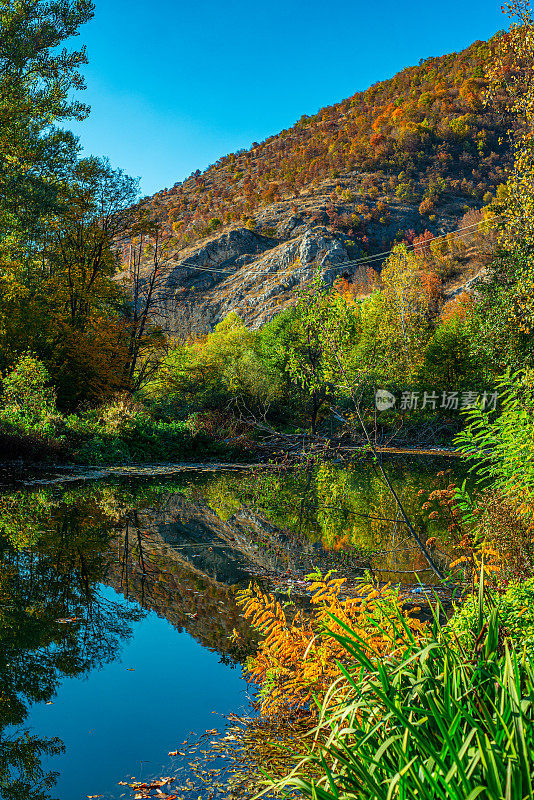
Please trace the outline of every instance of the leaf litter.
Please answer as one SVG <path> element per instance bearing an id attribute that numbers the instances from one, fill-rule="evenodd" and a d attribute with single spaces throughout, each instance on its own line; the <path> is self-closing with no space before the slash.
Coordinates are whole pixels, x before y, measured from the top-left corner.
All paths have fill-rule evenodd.
<path id="1" fill-rule="evenodd" d="M 172 775 L 142 782 L 132 779 L 120 782 L 119 786 L 127 786 L 132 793 L 127 796 L 133 800 L 251 800 L 259 791 L 258 758 L 259 749 L 270 765 L 281 759 L 287 764 L 287 752 L 283 754 L 271 739 L 272 729 L 265 730 L 261 718 L 229 714 L 226 718 L 226 724 L 221 732 L 215 728 L 207 730 L 202 734 L 193 733 L 175 749 L 167 754 L 174 761 Z M 293 734 L 300 738 L 301 732 L 296 724 Z M 265 795 L 266 800 L 275 796 L 269 793 Z M 262 752 L 267 742 L 268 753 Z"/>

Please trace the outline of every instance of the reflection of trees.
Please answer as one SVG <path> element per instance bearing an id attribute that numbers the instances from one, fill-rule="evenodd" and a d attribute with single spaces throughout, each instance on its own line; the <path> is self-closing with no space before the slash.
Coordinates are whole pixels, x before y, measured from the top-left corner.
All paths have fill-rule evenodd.
<path id="1" fill-rule="evenodd" d="M 41 756 L 61 752 L 62 744 L 57 740 L 45 740 L 20 730 L 31 703 L 51 700 L 63 676 L 78 676 L 115 658 L 121 642 L 131 634 L 130 622 L 138 614 L 102 597 L 97 584 L 104 574 L 109 540 L 109 523 L 94 504 L 40 503 L 37 517 L 30 493 L 20 493 L 2 499 L 2 515 L 6 516 L 11 508 L 20 528 L 20 535 L 15 537 L 13 527 L 0 531 L 0 792 L 10 800 L 36 800 L 47 797 L 54 776 L 42 774 Z M 32 535 L 26 537 L 24 529 L 26 515 Z"/>
<path id="2" fill-rule="evenodd" d="M 235 506 L 241 503 L 260 510 L 270 520 L 293 535 L 319 542 L 328 550 L 337 553 L 338 564 L 324 562 L 326 568 L 341 568 L 345 573 L 358 565 L 375 571 L 378 579 L 414 583 L 414 570 L 425 580 L 431 579 L 427 563 L 399 516 L 396 501 L 382 478 L 368 461 L 342 465 L 317 461 L 307 470 L 301 469 L 257 470 L 238 478 L 232 475 L 219 477 L 203 488 L 213 507 L 228 505 L 228 497 Z M 438 523 L 432 523 L 422 511 L 421 491 L 428 492 L 442 486 L 435 473 L 451 464 L 427 458 L 418 462 L 398 459 L 388 463 L 388 472 L 412 523 L 421 537 L 437 536 L 445 561 L 449 543 L 447 531 Z"/>
<path id="3" fill-rule="evenodd" d="M 56 778 L 54 773 L 43 774 L 41 763 L 41 757 L 56 755 L 64 752 L 64 747 L 59 739 L 45 739 L 33 736 L 26 732 L 21 735 L 3 735 L 0 744 L 0 787 L 1 795 L 4 800 L 49 800 L 49 791 L 55 783 Z M 12 774 L 15 767 L 17 774 Z"/>
<path id="4" fill-rule="evenodd" d="M 390 520 L 397 515 L 389 494 L 367 464 L 350 467 L 318 463 L 312 476 L 302 471 L 186 475 L 170 480 L 96 484 L 64 492 L 60 497 L 46 490 L 0 496 L 0 795 L 7 800 L 43 800 L 48 797 L 53 777 L 43 778 L 40 764 L 43 756 L 61 751 L 61 742 L 33 737 L 21 730 L 30 704 L 52 699 L 63 676 L 79 676 L 114 659 L 138 613 L 102 597 L 98 583 L 108 583 L 195 637 L 202 645 L 217 652 L 229 663 L 240 663 L 254 646 L 254 639 L 235 602 L 235 590 L 223 580 L 231 548 L 241 548 L 242 562 L 269 563 L 270 528 L 261 524 L 264 518 L 294 537 L 298 552 L 308 540 L 320 541 L 334 551 L 345 542 L 356 552 L 392 569 L 422 567 L 407 550 L 395 552 L 387 565 L 384 555 L 372 556 L 378 551 L 395 551 L 403 531 Z M 424 472 L 398 465 L 391 472 L 412 520 L 420 515 L 419 489 L 431 489 L 439 464 Z M 213 542 L 198 540 L 182 549 L 179 537 L 167 541 L 160 534 L 184 512 L 183 529 L 193 518 L 193 510 L 213 532 Z M 281 549 L 290 547 L 291 538 L 279 542 Z M 219 534 L 227 539 L 219 548 L 216 543 Z"/>
<path id="5" fill-rule="evenodd" d="M 144 515 L 132 512 L 121 531 L 117 532 L 114 547 L 117 558 L 111 562 L 107 582 L 130 599 L 135 599 L 138 603 L 168 620 L 178 631 L 185 630 L 206 648 L 219 653 L 225 663 L 240 663 L 255 648 L 255 637 L 248 623 L 241 615 L 235 596 L 237 586 L 228 586 L 192 565 L 178 547 L 166 544 Z M 153 508 L 153 512 L 157 520 L 158 510 Z"/>

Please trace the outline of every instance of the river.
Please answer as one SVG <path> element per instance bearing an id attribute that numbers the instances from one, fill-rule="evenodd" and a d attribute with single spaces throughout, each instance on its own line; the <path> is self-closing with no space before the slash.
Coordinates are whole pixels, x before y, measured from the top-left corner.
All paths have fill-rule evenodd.
<path id="1" fill-rule="evenodd" d="M 302 576 L 308 570 L 333 568 L 357 578 L 369 569 L 378 581 L 391 580 L 418 590 L 433 579 L 425 560 L 398 518 L 396 506 L 371 464 L 352 464 L 315 464 L 310 470 L 278 470 L 268 466 L 240 471 L 178 471 L 174 474 L 92 480 L 66 473 L 13 479 L 0 490 L 0 793 L 7 800 L 71 800 L 99 796 L 109 799 L 135 796 L 125 783 L 179 775 L 173 786 L 188 785 L 188 760 L 182 742 L 191 734 L 224 729 L 226 714 L 252 713 L 250 691 L 241 667 L 255 645 L 255 636 L 241 617 L 235 594 L 253 578 L 277 590 L 304 594 Z M 457 462 L 443 458 L 418 460 L 390 459 L 388 470 L 408 512 L 423 536 L 438 538 L 436 557 L 445 565 L 452 546 L 443 521 L 430 522 L 421 511 L 422 499 L 459 478 Z M 168 784 L 159 796 L 172 794 Z"/>

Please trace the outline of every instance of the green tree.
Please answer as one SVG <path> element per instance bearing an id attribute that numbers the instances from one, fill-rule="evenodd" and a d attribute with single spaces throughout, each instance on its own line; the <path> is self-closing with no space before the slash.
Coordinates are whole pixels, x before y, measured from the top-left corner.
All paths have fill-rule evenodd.
<path id="1" fill-rule="evenodd" d="M 0 419 L 32 429 L 46 426 L 47 421 L 57 413 L 54 390 L 50 386 L 50 375 L 42 363 L 30 354 L 26 352 L 19 360 L 13 369 L 2 378 L 0 398 L 2 406 L 0 413 Z"/>
<path id="2" fill-rule="evenodd" d="M 404 245 L 399 245 L 385 262 L 381 275 L 381 290 L 362 305 L 362 313 L 366 347 L 371 358 L 367 363 L 371 371 L 398 381 L 413 379 L 417 374 L 423 361 L 425 349 L 433 333 L 433 319 L 437 311 L 440 292 L 440 282 L 436 275 L 428 270 L 420 253 L 416 251 L 408 251 Z"/>
<path id="3" fill-rule="evenodd" d="M 79 148 L 77 138 L 57 125 L 69 119 L 83 120 L 89 108 L 72 97 L 72 93 L 85 87 L 79 68 L 86 63 L 85 47 L 74 49 L 60 48 L 61 43 L 77 35 L 80 27 L 93 17 L 94 4 L 88 0 L 1 0 L 0 5 L 0 356 L 0 369 L 10 365 L 27 349 L 32 336 L 38 334 L 46 315 L 41 313 L 36 297 L 47 273 L 43 265 L 43 247 L 49 221 L 63 212 L 64 206 L 61 188 L 76 162 Z"/>
<path id="4" fill-rule="evenodd" d="M 501 250 L 488 267 L 486 280 L 478 286 L 473 309 L 466 322 L 469 331 L 470 351 L 478 361 L 486 382 L 491 382 L 508 366 L 514 371 L 525 368 L 529 370 L 534 369 L 534 267 L 531 253 L 519 243 L 513 250 Z"/>
<path id="5" fill-rule="evenodd" d="M 509 31 L 499 39 L 495 57 L 489 65 L 488 74 L 490 80 L 489 97 L 497 97 L 506 104 L 507 110 L 512 116 L 513 124 L 509 134 L 512 139 L 515 153 L 514 164 L 507 181 L 504 203 L 498 204 L 506 214 L 502 242 L 508 249 L 514 249 L 519 238 L 531 248 L 534 244 L 534 143 L 532 133 L 534 126 L 534 23 L 529 0 L 510 0 L 503 8 L 513 20 Z"/>
<path id="6" fill-rule="evenodd" d="M 118 390 L 129 388 L 130 378 L 128 371 L 129 348 L 128 344 L 131 325 L 130 303 L 125 289 L 116 279 L 120 266 L 116 243 L 129 232 L 130 219 L 126 211 L 137 197 L 137 182 L 118 170 L 113 170 L 107 160 L 92 157 L 77 161 L 65 176 L 59 191 L 63 212 L 49 219 L 43 237 L 40 265 L 35 264 L 21 276 L 21 290 L 4 307 L 9 311 L 0 327 L 0 353 L 8 365 L 28 348 L 37 353 L 53 375 L 62 407 L 72 407 L 82 399 L 98 400 Z"/>
<path id="7" fill-rule="evenodd" d="M 247 328 L 237 313 L 231 312 L 203 339 L 174 349 L 163 362 L 156 377 L 147 388 L 147 393 L 160 401 L 169 400 L 184 408 L 201 407 L 217 409 L 223 404 L 245 402 L 249 412 L 265 411 L 268 406 L 280 397 L 280 374 L 274 365 L 264 358 L 260 334 Z"/>
<path id="8" fill-rule="evenodd" d="M 77 141 L 71 133 L 58 128 L 56 124 L 72 118 L 80 120 L 87 116 L 89 108 L 71 97 L 71 91 L 86 88 L 79 68 L 86 63 L 85 47 L 76 50 L 58 49 L 62 42 L 78 34 L 79 28 L 93 17 L 94 4 L 89 0 L 3 0 L 0 4 L 0 114 L 2 121 L 0 128 L 0 245 L 4 263 L 28 253 L 40 238 L 43 221 L 58 209 L 58 183 L 76 157 L 78 149 Z"/>
<path id="9" fill-rule="evenodd" d="M 115 391 L 129 388 L 130 382 L 128 371 L 129 304 L 126 293 L 116 279 L 120 266 L 120 260 L 116 245 L 127 235 L 131 221 L 127 212 L 137 196 L 137 182 L 119 170 L 113 170 L 107 160 L 93 157 L 78 161 L 62 186 L 65 211 L 49 223 L 47 247 L 44 253 L 48 275 L 33 297 L 37 307 L 44 312 L 48 326 L 46 338 L 38 334 L 42 355 L 54 375 L 61 404 L 71 407 L 84 398 L 99 400 Z"/>
<path id="10" fill-rule="evenodd" d="M 478 360 L 471 350 L 471 345 L 468 327 L 458 319 L 453 319 L 438 326 L 424 353 L 424 358 L 418 378 L 419 382 L 438 390 L 450 390 L 475 389 L 480 385 L 482 376 Z"/>
<path id="11" fill-rule="evenodd" d="M 511 29 L 498 39 L 495 57 L 488 69 L 490 99 L 499 102 L 511 119 L 509 136 L 513 144 L 514 162 L 506 184 L 498 189 L 493 208 L 501 217 L 495 221 L 500 230 L 500 252 L 489 267 L 487 278 L 477 291 L 477 299 L 472 320 L 472 348 L 482 360 L 486 370 L 492 378 L 502 373 L 506 365 L 514 371 L 525 367 L 533 369 L 534 299 L 534 145 L 532 134 L 534 123 L 534 25 L 528 0 L 513 0 L 504 7 L 512 18 Z"/>
<path id="12" fill-rule="evenodd" d="M 316 433 L 322 409 L 333 401 L 336 396 L 350 396 L 359 383 L 362 373 L 353 358 L 354 345 L 361 335 L 360 319 L 358 306 L 349 303 L 345 297 L 336 291 L 331 291 L 319 278 L 302 293 L 296 308 L 298 324 L 295 330 L 296 334 L 289 343 L 287 370 L 293 381 L 297 383 L 310 398 L 310 425 L 312 433 Z"/>

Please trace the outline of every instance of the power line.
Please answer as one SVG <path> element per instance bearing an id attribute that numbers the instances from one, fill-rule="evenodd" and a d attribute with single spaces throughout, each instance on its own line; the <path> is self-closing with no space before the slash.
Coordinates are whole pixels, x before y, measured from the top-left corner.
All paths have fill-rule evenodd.
<path id="1" fill-rule="evenodd" d="M 456 238 L 460 233 L 473 228 L 491 224 L 491 221 L 504 217 L 505 213 L 493 216 L 492 220 L 483 220 L 468 226 L 458 229 L 447 234 L 443 234 L 438 236 L 433 236 L 432 240 L 428 240 L 428 244 L 443 239 Z M 387 251 L 369 256 L 356 262 L 349 262 L 359 265 L 373 262 L 393 253 L 395 248 L 393 248 Z M 410 245 L 405 245 L 405 249 L 410 250 L 419 248 L 421 249 L 425 246 L 425 242 L 420 242 Z"/>
<path id="2" fill-rule="evenodd" d="M 383 260 L 394 252 L 395 248 L 354 261 L 346 261 L 341 264 L 329 266 L 330 270 L 351 268 L 368 265 Z M 460 236 L 460 234 L 468 230 L 486 225 L 490 225 L 494 220 L 504 218 L 505 214 L 494 215 L 491 220 L 483 220 L 448 233 L 437 236 L 433 236 L 432 240 L 428 240 L 428 244 L 444 239 L 454 239 Z M 194 270 L 226 275 L 235 274 L 235 270 L 229 269 L 220 269 L 190 265 L 184 265 L 184 269 L 190 269 Z M 421 249 L 425 246 L 425 242 L 420 242 L 410 245 L 405 245 L 405 249 L 410 250 Z M 295 275 L 295 269 L 283 272 L 277 271 L 275 276 L 291 275 Z"/>

